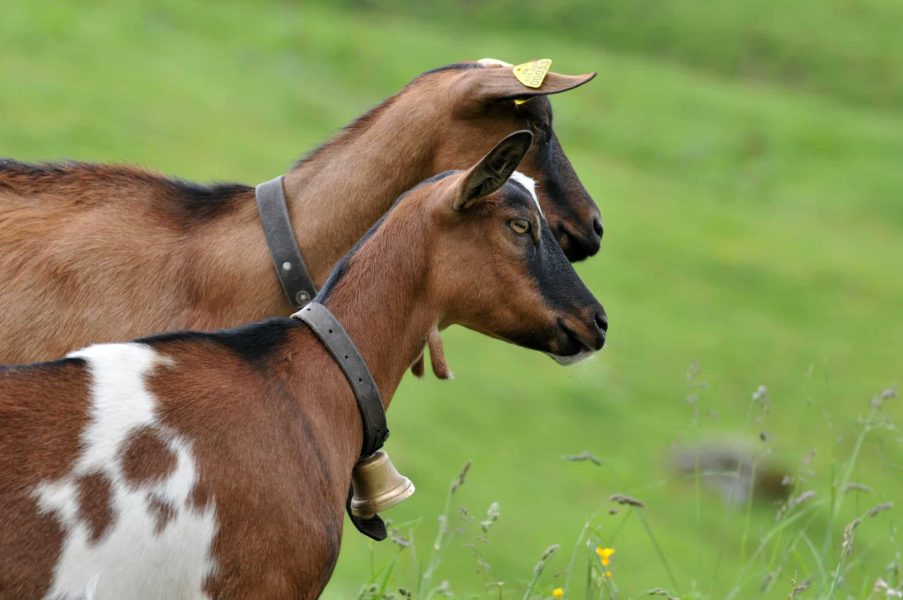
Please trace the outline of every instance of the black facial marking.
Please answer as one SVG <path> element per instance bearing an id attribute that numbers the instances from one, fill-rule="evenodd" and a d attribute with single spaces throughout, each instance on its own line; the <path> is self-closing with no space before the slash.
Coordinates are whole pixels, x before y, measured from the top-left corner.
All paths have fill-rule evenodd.
<path id="1" fill-rule="evenodd" d="M 503 336 L 505 340 L 522 347 L 529 349 L 540 351 L 547 351 L 549 347 L 549 340 L 554 338 L 558 331 L 553 327 L 546 328 L 534 328 L 528 332 L 522 331 L 504 333 Z"/>
<path id="2" fill-rule="evenodd" d="M 214 332 L 199 332 L 193 331 L 169 332 L 140 339 L 135 342 L 155 346 L 189 340 L 204 341 L 222 346 L 237 354 L 243 361 L 253 364 L 261 364 L 271 355 L 284 346 L 288 339 L 288 334 L 291 329 L 304 326 L 301 322 L 288 318 L 275 318 L 231 329 Z"/>
<path id="3" fill-rule="evenodd" d="M 518 112 L 536 136 L 534 143 L 536 150 L 534 166 L 540 174 L 543 195 L 567 221 L 576 223 L 578 218 L 572 202 L 563 184 L 563 179 L 577 176 L 570 162 L 565 155 L 552 124 L 552 106 L 548 98 L 542 96 L 524 104 Z"/>
<path id="4" fill-rule="evenodd" d="M 545 301 L 552 309 L 566 311 L 593 303 L 594 299 L 576 273 L 555 239 L 544 218 L 540 217 L 539 242 L 525 247 L 527 265 Z M 519 181 L 509 180 L 503 189 L 505 203 L 513 207 L 533 213 L 537 210 L 535 202 L 525 187 Z"/>
<path id="5" fill-rule="evenodd" d="M 544 218 L 540 218 L 539 242 L 528 246 L 525 250 L 527 264 L 546 303 L 554 310 L 571 310 L 575 307 L 587 304 L 587 300 L 592 301 L 592 297 L 562 251 Z M 531 195 L 519 181 L 509 180 L 504 189 L 505 203 L 516 208 L 528 210 L 531 214 L 537 209 Z"/>
<path id="6" fill-rule="evenodd" d="M 578 276 L 551 232 L 545 220 L 541 219 L 539 242 L 524 245 L 525 261 L 530 275 L 544 303 L 559 315 L 572 314 L 597 302 Z M 564 355 L 570 355 L 583 350 L 584 346 L 567 328 L 560 316 L 556 323 L 526 331 L 515 331 L 503 333 L 504 338 L 521 346 L 542 351 L 548 351 L 550 340 L 560 338 L 563 330 L 570 333 L 568 342 L 569 346 L 558 346 L 555 351 Z"/>
<path id="7" fill-rule="evenodd" d="M 586 306 L 594 301 L 591 295 L 573 268 L 545 222 L 543 220 L 539 244 L 533 247 L 532 255 L 528 257 L 528 266 L 546 303 L 553 309 L 563 311 L 572 310 L 576 307 Z"/>
<path id="8" fill-rule="evenodd" d="M 539 241 L 523 244 L 524 258 L 533 281 L 543 300 L 549 307 L 557 312 L 572 312 L 577 308 L 594 303 L 595 300 L 579 278 L 552 234 L 545 219 L 540 216 Z M 504 332 L 503 337 L 509 341 L 524 347 L 547 352 L 550 340 L 560 334 L 557 323 L 543 328 L 533 328 L 530 332 L 520 331 Z M 502 189 L 502 198 L 504 203 L 527 216 L 536 214 L 537 208 L 532 196 L 520 182 L 510 179 Z M 535 225 L 535 221 L 531 217 L 530 222 Z"/>
<path id="9" fill-rule="evenodd" d="M 517 106 L 517 116 L 535 134 L 534 149 L 528 160 L 531 172 L 536 173 L 538 187 L 544 203 L 554 215 L 554 235 L 566 249 L 567 257 L 573 261 L 581 260 L 598 252 L 600 235 L 594 217 L 597 213 L 593 199 L 585 189 L 561 146 L 553 127 L 553 114 L 548 98 L 541 97 Z"/>
<path id="10" fill-rule="evenodd" d="M 542 175 L 542 187 L 544 194 L 555 207 L 562 213 L 567 221 L 576 222 L 578 217 L 569 198 L 562 180 L 572 177 L 576 178 L 573 168 L 564 154 L 556 135 L 552 131 L 547 142 L 540 146 L 537 158 Z"/>
<path id="11" fill-rule="evenodd" d="M 515 109 L 518 116 L 524 121 L 524 124 L 535 134 L 534 145 L 539 146 L 548 142 L 552 133 L 552 121 L 553 115 L 550 100 L 545 96 L 537 96 L 520 105 L 515 105 Z"/>

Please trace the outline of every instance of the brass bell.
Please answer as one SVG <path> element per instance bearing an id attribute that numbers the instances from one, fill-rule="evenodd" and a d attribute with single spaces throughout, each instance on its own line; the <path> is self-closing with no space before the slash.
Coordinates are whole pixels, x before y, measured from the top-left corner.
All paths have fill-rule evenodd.
<path id="1" fill-rule="evenodd" d="M 388 455 L 383 451 L 378 451 L 355 464 L 352 475 L 353 496 L 351 502 L 351 511 L 355 516 L 367 519 L 398 504 L 411 496 L 414 492 L 415 488 L 411 480 L 399 473 L 392 463 Z"/>

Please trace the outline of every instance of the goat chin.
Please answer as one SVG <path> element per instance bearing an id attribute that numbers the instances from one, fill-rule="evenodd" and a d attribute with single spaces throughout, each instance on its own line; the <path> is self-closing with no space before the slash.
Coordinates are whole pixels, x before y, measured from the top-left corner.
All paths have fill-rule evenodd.
<path id="1" fill-rule="evenodd" d="M 550 353 L 545 353 L 559 364 L 565 366 L 569 366 L 577 363 L 589 358 L 597 353 L 596 351 L 585 349 L 577 353 L 572 355 L 563 356 Z"/>

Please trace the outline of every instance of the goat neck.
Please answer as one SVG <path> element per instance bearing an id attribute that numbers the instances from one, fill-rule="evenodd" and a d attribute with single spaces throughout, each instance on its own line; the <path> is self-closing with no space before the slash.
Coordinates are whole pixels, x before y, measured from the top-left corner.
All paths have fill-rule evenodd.
<path id="1" fill-rule="evenodd" d="M 418 105 L 403 92 L 384 103 L 357 121 L 326 146 L 316 151 L 285 176 L 286 195 L 297 239 L 314 281 L 320 287 L 335 264 L 365 231 L 388 209 L 395 198 L 432 173 L 433 136 L 429 135 L 429 125 L 434 107 Z M 422 135 L 411 134 L 418 129 L 423 129 Z M 382 202 L 372 201 L 380 197 Z"/>
<path id="2" fill-rule="evenodd" d="M 396 208 L 374 234 L 367 237 L 361 247 L 349 256 L 317 298 L 335 315 L 357 347 L 373 376 L 386 409 L 405 372 L 422 353 L 430 333 L 441 318 L 441 310 L 431 302 L 428 287 L 427 233 L 422 219 L 409 215 L 422 211 L 422 206 L 416 203 L 408 203 Z M 399 244 L 397 239 L 405 239 L 407 243 Z M 353 277 L 343 276 L 353 270 Z"/>

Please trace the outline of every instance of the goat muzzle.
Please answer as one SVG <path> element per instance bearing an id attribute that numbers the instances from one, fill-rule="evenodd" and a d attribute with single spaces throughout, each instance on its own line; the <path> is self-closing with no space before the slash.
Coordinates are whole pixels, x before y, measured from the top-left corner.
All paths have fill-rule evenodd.
<path id="1" fill-rule="evenodd" d="M 353 469 L 352 478 L 353 496 L 351 500 L 351 512 L 355 516 L 367 519 L 400 503 L 413 495 L 415 488 L 410 479 L 400 474 L 387 454 L 380 450 L 358 462 Z"/>

